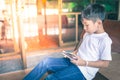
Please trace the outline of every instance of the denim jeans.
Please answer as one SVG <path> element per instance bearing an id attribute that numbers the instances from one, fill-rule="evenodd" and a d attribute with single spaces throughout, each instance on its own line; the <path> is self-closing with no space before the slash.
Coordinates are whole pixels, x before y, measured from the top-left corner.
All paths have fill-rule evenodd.
<path id="1" fill-rule="evenodd" d="M 68 58 L 47 58 L 43 60 L 28 74 L 28 76 L 27 74 L 23 80 L 40 80 L 41 77 L 48 71 L 53 72 L 47 76 L 45 80 L 85 80 L 84 76 L 83 75 L 79 69 L 76 65 L 72 64 Z"/>

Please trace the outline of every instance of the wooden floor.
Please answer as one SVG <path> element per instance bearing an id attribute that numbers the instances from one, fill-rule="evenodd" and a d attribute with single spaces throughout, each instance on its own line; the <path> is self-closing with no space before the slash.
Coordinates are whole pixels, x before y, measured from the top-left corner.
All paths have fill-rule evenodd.
<path id="1" fill-rule="evenodd" d="M 100 72 L 101 73 L 97 75 L 97 79 L 94 80 L 120 80 L 119 74 L 120 76 L 120 70 L 119 72 L 120 68 L 119 65 L 120 67 L 120 54 L 116 53 L 112 53 L 113 58 L 112 62 L 111 62 L 109 67 L 104 69 L 100 69 L 99 73 Z M 32 68 L 28 68 L 30 69 L 16 71 L 2 74 L 0 74 L 0 80 L 22 80 L 25 76 L 27 74 L 32 70 Z M 106 77 L 109 79 L 104 78 Z M 45 74 L 44 78 L 46 76 Z"/>

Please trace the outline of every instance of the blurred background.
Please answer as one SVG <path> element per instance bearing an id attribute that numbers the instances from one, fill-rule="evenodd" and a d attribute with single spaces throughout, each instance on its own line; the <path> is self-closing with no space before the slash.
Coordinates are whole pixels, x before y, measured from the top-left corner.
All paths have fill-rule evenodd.
<path id="1" fill-rule="evenodd" d="M 120 0 L 0 0 L 0 73 L 3 73 L 16 70 L 16 66 L 15 68 L 14 66 L 7 71 L 2 71 L 3 69 L 7 69 L 4 67 L 8 65 L 6 64 L 12 64 L 6 61 L 14 60 L 14 58 L 16 62 L 18 59 L 19 66 L 19 67 L 23 69 L 26 68 L 29 63 L 27 63 L 27 56 L 32 55 L 40 54 L 45 55 L 44 51 L 47 50 L 55 50 L 60 49 L 65 47 L 74 46 L 79 42 L 81 33 L 83 29 L 83 27 L 80 20 L 81 12 L 88 4 L 93 3 L 97 3 L 101 4 L 106 7 L 105 8 L 107 13 L 106 14 L 106 20 L 110 20 L 104 24 L 106 24 L 106 26 L 112 25 L 109 23 L 112 23 L 116 25 L 114 26 L 119 26 L 120 24 L 119 22 L 120 18 Z M 116 28 L 112 26 L 113 27 L 109 27 L 105 28 L 108 29 L 110 34 L 114 34 L 112 38 L 115 42 L 114 43 L 114 47 L 113 51 L 119 52 L 120 48 L 118 47 L 119 43 L 119 39 L 116 39 L 116 37 L 120 38 L 119 33 L 119 29 L 118 27 Z M 112 30 L 115 29 L 113 33 Z M 14 64 L 17 65 L 18 65 L 18 64 Z"/>

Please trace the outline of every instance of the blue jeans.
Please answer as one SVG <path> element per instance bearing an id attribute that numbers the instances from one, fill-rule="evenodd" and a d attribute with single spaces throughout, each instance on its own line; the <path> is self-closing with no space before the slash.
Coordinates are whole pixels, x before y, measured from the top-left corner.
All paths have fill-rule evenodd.
<path id="1" fill-rule="evenodd" d="M 79 69 L 76 65 L 72 64 L 68 58 L 47 58 L 45 59 L 38 64 L 28 75 L 27 74 L 23 80 L 40 80 L 40 79 L 45 73 L 49 71 L 52 72 L 52 73 L 47 76 L 45 80 L 85 80 L 85 78 Z"/>

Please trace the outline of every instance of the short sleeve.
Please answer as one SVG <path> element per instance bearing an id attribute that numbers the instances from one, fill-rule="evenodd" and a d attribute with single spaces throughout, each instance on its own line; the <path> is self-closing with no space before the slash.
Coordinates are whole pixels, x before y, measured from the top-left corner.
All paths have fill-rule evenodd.
<path id="1" fill-rule="evenodd" d="M 105 38 L 102 42 L 100 46 L 100 59 L 103 60 L 112 60 L 111 49 L 112 40 L 109 38 Z"/>

